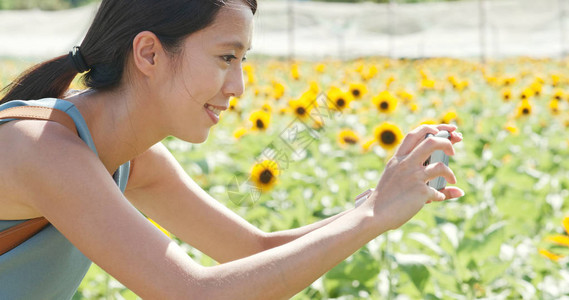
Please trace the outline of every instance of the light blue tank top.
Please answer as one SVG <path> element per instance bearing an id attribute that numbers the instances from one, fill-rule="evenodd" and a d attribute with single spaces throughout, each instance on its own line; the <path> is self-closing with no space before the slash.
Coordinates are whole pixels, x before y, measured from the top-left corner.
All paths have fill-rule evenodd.
<path id="1" fill-rule="evenodd" d="M 0 300 L 33 299 L 71 299 L 76 291 L 91 264 L 90 260 L 86 257 L 75 247 L 51 224 L 34 236 L 10 251 L 0 256 Z M 46 99 L 27 101 L 11 101 L 0 105 L 0 110 L 18 106 L 39 106 L 56 108 L 66 112 L 75 122 L 80 138 L 98 155 L 93 141 L 85 121 L 76 107 L 70 102 L 61 99 L 47 98 Z M 119 167 L 113 176 L 115 181 L 124 194 L 131 164 L 127 162 Z M 27 220 L 0 220 L 0 231 L 16 225 Z M 0 141 L 1 147 L 9 147 L 9 141 Z M 0 120 L 0 125 L 10 121 L 15 119 Z"/>

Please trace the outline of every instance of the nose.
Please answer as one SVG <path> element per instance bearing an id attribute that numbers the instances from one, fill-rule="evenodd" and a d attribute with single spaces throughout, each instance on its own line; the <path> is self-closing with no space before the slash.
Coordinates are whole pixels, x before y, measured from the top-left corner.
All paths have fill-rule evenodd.
<path id="1" fill-rule="evenodd" d="M 243 70 L 241 64 L 237 64 L 231 68 L 227 75 L 223 88 L 223 92 L 227 97 L 231 96 L 235 97 L 239 97 L 243 94 L 244 90 Z"/>

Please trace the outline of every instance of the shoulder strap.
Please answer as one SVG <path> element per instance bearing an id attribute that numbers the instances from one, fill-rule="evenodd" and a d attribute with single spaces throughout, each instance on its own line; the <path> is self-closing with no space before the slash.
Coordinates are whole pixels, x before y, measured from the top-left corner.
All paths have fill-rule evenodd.
<path id="1" fill-rule="evenodd" d="M 34 119 L 54 121 L 64 126 L 77 134 L 77 130 L 73 119 L 66 113 L 64 111 L 52 108 L 39 106 L 17 106 L 0 111 L 0 119 Z M 24 222 L 0 232 L 0 255 L 1 255 L 13 249 L 33 236 L 44 228 L 49 225 L 49 221 L 43 217 L 39 217 Z"/>
<path id="2" fill-rule="evenodd" d="M 66 127 L 72 131 L 77 134 L 76 126 L 72 118 L 68 114 L 61 110 L 48 107 L 36 106 L 18 106 L 5 109 L 0 112 L 0 119 L 8 119 L 12 118 L 17 119 L 31 119 L 48 120 L 57 122 Z"/>

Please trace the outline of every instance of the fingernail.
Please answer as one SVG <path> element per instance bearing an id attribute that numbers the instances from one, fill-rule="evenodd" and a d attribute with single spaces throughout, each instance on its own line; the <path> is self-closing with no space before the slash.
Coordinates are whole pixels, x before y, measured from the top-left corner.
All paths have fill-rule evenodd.
<path id="1" fill-rule="evenodd" d="M 459 196 L 456 198 L 459 198 L 465 195 L 465 192 L 461 189 L 459 187 Z"/>

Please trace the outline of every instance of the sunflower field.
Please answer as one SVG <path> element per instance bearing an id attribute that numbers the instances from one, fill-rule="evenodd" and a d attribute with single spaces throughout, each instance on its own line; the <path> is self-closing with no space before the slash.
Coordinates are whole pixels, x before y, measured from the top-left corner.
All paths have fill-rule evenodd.
<path id="1" fill-rule="evenodd" d="M 444 58 L 413 60 L 398 60 L 371 57 L 347 61 L 287 61 L 265 57 L 252 57 L 243 67 L 246 90 L 242 97 L 230 99 L 230 109 L 222 113 L 220 123 L 212 127 L 208 140 L 201 144 L 189 144 L 170 137 L 163 141 L 195 181 L 216 199 L 264 231 L 278 231 L 306 225 L 353 207 L 355 196 L 378 183 L 385 165 L 406 133 L 422 124 L 452 123 L 457 125 L 465 140 L 455 145 L 456 153 L 449 162 L 465 195 L 459 199 L 429 204 L 404 226 L 379 236 L 292 299 L 569 299 L 569 115 L 569 60 L 510 58 L 481 64 L 475 61 Z M 138 299 L 135 295 L 94 264 L 76 294 L 75 299 Z M 0 83 L 4 86 L 30 63 L 14 59 L 0 60 Z M 208 266 L 217 263 L 172 235 L 196 262 Z"/>

